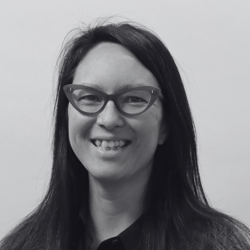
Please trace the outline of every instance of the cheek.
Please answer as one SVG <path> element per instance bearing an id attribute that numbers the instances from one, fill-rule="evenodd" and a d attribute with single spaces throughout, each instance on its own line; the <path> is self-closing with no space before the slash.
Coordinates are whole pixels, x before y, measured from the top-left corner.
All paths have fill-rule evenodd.
<path id="1" fill-rule="evenodd" d="M 78 146 L 79 140 L 80 140 L 85 137 L 84 136 L 88 131 L 88 129 L 91 125 L 91 119 L 82 115 L 77 111 L 70 105 L 69 104 L 68 113 L 68 118 L 69 138 L 70 144 L 74 151 L 78 149 L 79 145 Z"/>
<path id="2" fill-rule="evenodd" d="M 157 110 L 159 112 L 155 112 L 152 110 L 151 112 L 145 113 L 144 117 L 141 120 L 139 124 L 137 124 L 136 129 L 140 137 L 143 142 L 145 147 L 151 147 L 152 149 L 156 149 L 160 136 L 161 138 L 162 124 L 163 124 L 162 113 Z"/>
<path id="3" fill-rule="evenodd" d="M 72 143 L 73 144 L 75 139 L 74 139 L 76 134 L 78 133 L 79 129 L 79 119 L 77 119 L 77 115 L 74 110 L 73 110 L 71 106 L 69 106 L 68 111 L 68 120 L 69 136 L 69 140 L 72 147 L 73 147 Z"/>

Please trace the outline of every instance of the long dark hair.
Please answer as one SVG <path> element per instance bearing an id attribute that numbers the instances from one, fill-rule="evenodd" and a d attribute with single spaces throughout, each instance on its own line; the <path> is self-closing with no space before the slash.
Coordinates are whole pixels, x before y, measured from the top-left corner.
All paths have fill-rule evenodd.
<path id="1" fill-rule="evenodd" d="M 88 188 L 88 174 L 71 149 L 68 136 L 68 119 L 67 112 L 68 102 L 63 92 L 62 86 L 72 83 L 75 69 L 87 53 L 97 45 L 104 42 L 120 44 L 130 51 L 156 78 L 164 96 L 163 106 L 165 121 L 169 129 L 168 139 L 156 150 L 152 172 L 145 193 L 145 221 L 143 222 L 141 248 L 146 250 L 181 249 L 213 249 L 218 245 L 226 247 L 236 245 L 241 249 L 248 249 L 249 230 L 243 224 L 228 216 L 218 212 L 209 206 L 204 193 L 200 179 L 197 160 L 196 139 L 194 126 L 187 98 L 179 72 L 173 59 L 167 48 L 154 33 L 139 25 L 127 23 L 113 23 L 92 26 L 78 31 L 76 35 L 66 43 L 60 55 L 59 64 L 59 72 L 56 103 L 54 113 L 55 120 L 53 150 L 53 163 L 51 179 L 47 193 L 39 206 L 19 225 L 7 236 L 3 239 L 1 249 L 72 249 L 76 247 L 79 235 L 78 230 L 78 217 L 81 206 L 87 206 Z"/>

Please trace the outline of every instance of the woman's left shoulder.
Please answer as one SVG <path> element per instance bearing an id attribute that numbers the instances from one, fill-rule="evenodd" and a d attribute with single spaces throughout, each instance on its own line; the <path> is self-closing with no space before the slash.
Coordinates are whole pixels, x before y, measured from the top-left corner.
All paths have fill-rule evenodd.
<path id="1" fill-rule="evenodd" d="M 209 240 L 207 246 L 203 249 L 222 250 L 250 250 L 250 230 L 242 223 L 235 219 L 228 216 L 223 217 L 225 218 L 221 218 L 218 220 L 214 221 L 212 226 L 210 227 L 209 234 Z"/>

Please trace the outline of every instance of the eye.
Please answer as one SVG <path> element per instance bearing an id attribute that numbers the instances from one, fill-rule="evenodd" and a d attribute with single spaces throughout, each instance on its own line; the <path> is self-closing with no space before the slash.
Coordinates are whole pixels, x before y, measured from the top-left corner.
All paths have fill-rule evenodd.
<path id="1" fill-rule="evenodd" d="M 125 100 L 124 101 L 124 102 L 131 103 L 146 103 L 148 102 L 140 97 L 134 96 L 127 96 Z"/>
<path id="2" fill-rule="evenodd" d="M 93 102 L 91 103 L 96 102 L 101 102 L 102 101 L 101 98 L 95 95 L 84 95 L 86 96 L 81 96 L 78 100 L 78 101 Z"/>

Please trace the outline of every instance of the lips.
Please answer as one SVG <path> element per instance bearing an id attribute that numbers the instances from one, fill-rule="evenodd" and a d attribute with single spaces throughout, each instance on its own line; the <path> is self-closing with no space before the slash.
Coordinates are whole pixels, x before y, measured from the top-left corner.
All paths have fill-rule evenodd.
<path id="1" fill-rule="evenodd" d="M 116 150 L 124 147 L 130 144 L 130 141 L 128 140 L 109 140 L 93 139 L 95 140 L 91 140 L 91 141 L 96 147 L 105 149 L 110 150 Z"/>

